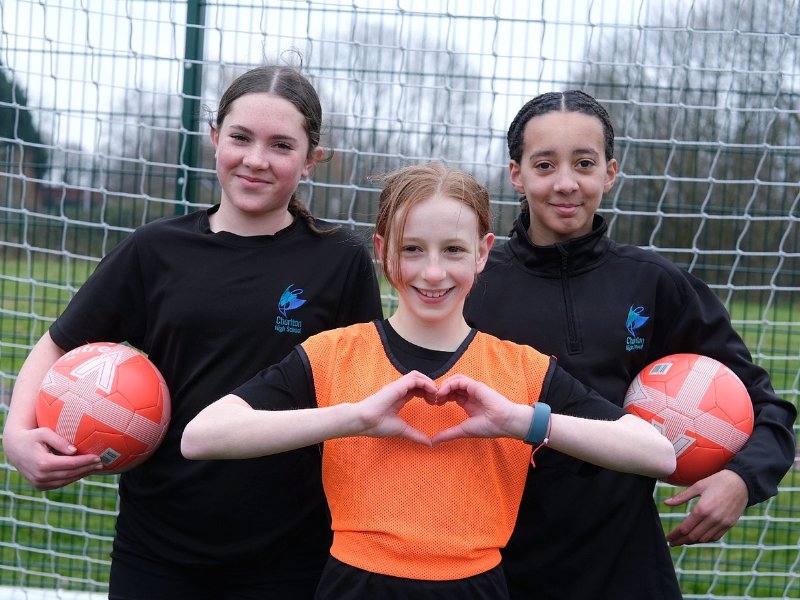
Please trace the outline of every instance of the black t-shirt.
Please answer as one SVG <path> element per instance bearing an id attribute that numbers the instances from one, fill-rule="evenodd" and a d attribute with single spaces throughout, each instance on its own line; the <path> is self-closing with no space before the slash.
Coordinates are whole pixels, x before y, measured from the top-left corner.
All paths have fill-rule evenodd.
<path id="1" fill-rule="evenodd" d="M 275 235 L 246 237 L 210 230 L 208 216 L 216 208 L 184 216 L 165 219 L 141 227 L 106 256 L 49 331 L 55 343 L 66 350 L 90 341 L 125 341 L 147 353 L 166 379 L 172 398 L 172 422 L 162 445 L 150 460 L 120 477 L 120 509 L 114 548 L 158 560 L 193 565 L 250 563 L 282 580 L 306 576 L 322 569 L 330 544 L 329 518 L 320 479 L 320 456 L 315 447 L 275 456 L 241 461 L 188 461 L 181 456 L 179 445 L 184 426 L 203 408 L 269 365 L 279 361 L 310 335 L 336 327 L 381 318 L 379 291 L 371 259 L 361 240 L 344 228 L 324 237 L 313 234 L 300 218 Z"/>

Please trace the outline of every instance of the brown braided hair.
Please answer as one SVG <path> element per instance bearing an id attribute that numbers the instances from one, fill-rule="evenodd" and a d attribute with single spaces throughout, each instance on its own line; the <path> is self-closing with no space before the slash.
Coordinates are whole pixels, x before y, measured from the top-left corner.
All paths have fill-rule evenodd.
<path id="1" fill-rule="evenodd" d="M 524 132 L 527 124 L 532 118 L 552 112 L 577 112 L 597 118 L 601 123 L 603 128 L 605 157 L 607 161 L 614 157 L 614 142 L 615 136 L 611 119 L 607 111 L 595 98 L 580 90 L 569 90 L 562 92 L 548 92 L 535 97 L 527 102 L 519 111 L 510 124 L 507 135 L 507 142 L 510 158 L 517 163 L 521 162 L 524 143 Z M 524 195 L 520 201 L 521 213 L 527 214 L 530 208 Z"/>

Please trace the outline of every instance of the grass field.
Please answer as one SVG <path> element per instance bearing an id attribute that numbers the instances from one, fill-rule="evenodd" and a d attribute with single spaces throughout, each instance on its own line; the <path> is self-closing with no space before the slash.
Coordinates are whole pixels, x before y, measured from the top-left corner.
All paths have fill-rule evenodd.
<path id="1" fill-rule="evenodd" d="M 717 597 L 743 597 L 766 598 L 800 597 L 800 582 L 798 578 L 798 552 L 800 540 L 800 472 L 796 467 L 786 475 L 781 484 L 781 493 L 765 502 L 747 509 L 737 525 L 727 533 L 719 544 L 688 546 L 671 549 L 684 595 L 700 598 Z M 681 489 L 660 483 L 656 490 L 656 500 L 666 532 L 678 524 L 688 512 L 687 507 L 670 508 L 662 501 Z M 788 590 L 794 590 L 794 594 L 785 595 Z"/>
<path id="2" fill-rule="evenodd" d="M 64 308 L 72 295 L 80 286 L 96 266 L 96 261 L 78 258 L 66 258 L 61 255 L 48 255 L 30 261 L 21 256 L 15 257 L 9 253 L 0 258 L 1 275 L 0 280 L 0 309 L 2 313 L 0 328 L 0 372 L 4 376 L 14 375 L 18 372 L 31 346 L 47 329 L 52 321 Z"/>
<path id="3" fill-rule="evenodd" d="M 0 476 L 4 478 L 0 491 L 0 586 L 53 587 L 57 584 L 75 590 L 99 591 L 105 586 L 117 507 L 116 477 L 95 476 L 56 491 L 37 494 L 2 458 Z M 718 544 L 672 549 L 672 554 L 686 598 L 737 597 L 769 598 L 800 597 L 798 546 L 800 531 L 800 472 L 793 470 L 784 479 L 779 496 L 747 510 L 737 526 Z M 66 259 L 55 255 L 31 262 L 1 259 L 0 308 L 3 312 L 0 328 L 0 373 L 6 396 L 32 342 L 39 338 L 94 267 L 96 262 L 85 259 Z M 797 327 L 759 323 L 762 313 L 751 305 L 732 305 L 731 316 L 744 324 L 739 330 L 751 348 L 761 347 L 767 339 L 771 355 L 783 356 L 763 365 L 770 370 L 776 390 L 796 390 L 800 364 Z M 685 516 L 688 507 L 668 508 L 662 500 L 676 492 L 674 487 L 660 484 L 655 492 L 666 531 L 671 529 Z M 769 321 L 786 324 L 800 315 L 798 307 L 788 306 L 774 309 Z M 4 424 L 5 412 L 0 409 L 0 425 Z"/>
<path id="4" fill-rule="evenodd" d="M 93 591 L 101 590 L 106 581 L 117 506 L 116 477 L 93 476 L 63 489 L 38 494 L 12 469 L 0 471 L 6 477 L 0 495 L 6 508 L 0 517 L 0 586 L 24 582 L 26 587 L 53 587 L 56 581 L 70 582 L 70 589 Z M 790 589 L 800 592 L 798 577 L 798 542 L 800 515 L 800 472 L 793 470 L 785 478 L 781 486 L 784 492 L 764 503 L 748 509 L 737 526 L 726 535 L 722 544 L 691 546 L 673 549 L 672 553 L 684 594 L 688 597 L 731 597 L 780 598 Z M 668 508 L 662 500 L 676 492 L 676 488 L 659 483 L 656 494 L 666 531 L 676 525 L 685 514 L 686 508 Z"/>
<path id="5" fill-rule="evenodd" d="M 53 587 L 57 583 L 69 589 L 95 591 L 104 587 L 107 581 L 110 552 L 116 518 L 118 500 L 115 476 L 94 476 L 61 489 L 44 493 L 37 492 L 15 471 L 7 469 L 1 472 L 5 479 L 0 495 L 5 509 L 0 516 L 0 585 L 23 584 L 27 587 Z"/>

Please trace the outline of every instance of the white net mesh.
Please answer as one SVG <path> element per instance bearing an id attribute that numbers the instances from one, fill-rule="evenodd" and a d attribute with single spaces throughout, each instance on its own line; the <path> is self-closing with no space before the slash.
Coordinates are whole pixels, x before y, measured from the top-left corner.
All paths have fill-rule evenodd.
<path id="1" fill-rule="evenodd" d="M 214 203 L 218 195 L 204 107 L 215 108 L 221 91 L 237 73 L 265 61 L 299 61 L 322 95 L 331 157 L 302 188 L 302 195 L 316 215 L 369 230 L 377 197 L 366 176 L 413 160 L 442 159 L 473 171 L 492 190 L 497 233 L 506 234 L 517 211 L 517 199 L 507 183 L 506 127 L 523 102 L 542 91 L 584 88 L 610 107 L 617 131 L 618 183 L 601 208 L 618 240 L 653 248 L 705 279 L 724 301 L 757 361 L 769 370 L 777 393 L 797 404 L 800 391 L 800 11 L 797 0 L 664 2 L 604 0 L 537 3 L 506 1 L 274 1 L 270 3 L 102 0 L 67 1 L 0 0 L 0 398 L 5 404 L 25 356 L 99 259 L 135 226 L 155 218 Z M 0 464 L 0 597 L 48 597 L 34 587 L 100 593 L 105 590 L 117 499 L 114 478 L 89 478 L 55 492 L 35 493 L 3 458 Z M 799 596 L 800 480 L 795 469 L 786 476 L 777 497 L 751 508 L 722 542 L 673 550 L 675 563 L 686 598 L 781 598 Z M 684 507 L 661 515 L 668 530 L 686 514 Z M 658 486 L 659 499 L 671 495 L 670 487 Z"/>

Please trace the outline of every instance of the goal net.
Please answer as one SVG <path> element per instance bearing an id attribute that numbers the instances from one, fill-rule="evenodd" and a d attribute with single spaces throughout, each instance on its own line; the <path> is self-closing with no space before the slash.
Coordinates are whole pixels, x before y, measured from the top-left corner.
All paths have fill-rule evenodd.
<path id="1" fill-rule="evenodd" d="M 544 91 L 583 88 L 611 109 L 621 175 L 600 208 L 617 240 L 653 249 L 705 280 L 724 302 L 757 362 L 768 370 L 777 393 L 797 405 L 800 394 L 800 11 L 797 0 L 729 0 L 569 0 L 561 2 L 523 2 L 511 0 L 274 0 L 270 2 L 148 0 L 0 0 L 0 425 L 4 423 L 11 391 L 25 357 L 102 257 L 139 224 L 217 203 L 219 195 L 207 120 L 222 91 L 238 73 L 264 62 L 284 61 L 300 66 L 321 93 L 326 124 L 323 145 L 333 151 L 300 192 L 315 215 L 369 233 L 378 195 L 366 176 L 412 162 L 436 159 L 473 171 L 492 193 L 496 234 L 505 237 L 519 209 L 508 179 L 505 133 L 511 118 L 528 99 Z M 89 477 L 57 491 L 36 493 L 0 453 L 0 598 L 74 597 L 105 592 L 117 504 L 116 479 Z M 779 598 L 800 596 L 800 478 L 795 468 L 785 478 L 776 497 L 751 508 L 721 542 L 671 550 L 685 598 Z M 687 506 L 669 510 L 661 501 L 675 490 L 659 483 L 656 493 L 665 529 L 672 529 L 687 513 Z M 386 309 L 396 301 L 387 290 Z"/>

